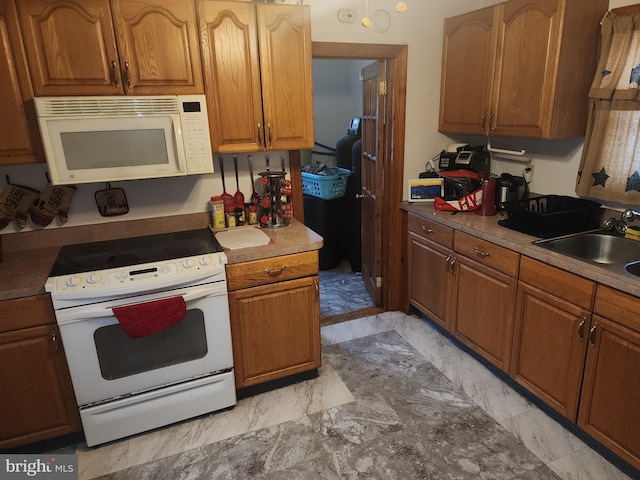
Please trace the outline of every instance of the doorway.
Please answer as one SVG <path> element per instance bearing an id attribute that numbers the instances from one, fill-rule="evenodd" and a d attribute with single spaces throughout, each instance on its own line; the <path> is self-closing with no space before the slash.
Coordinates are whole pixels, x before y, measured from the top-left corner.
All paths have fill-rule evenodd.
<path id="1" fill-rule="evenodd" d="M 374 262 L 381 266 L 376 281 L 380 291 L 374 307 L 347 313 L 327 321 L 339 321 L 366 315 L 385 310 L 406 310 L 405 288 L 406 282 L 402 274 L 403 268 L 403 216 L 399 207 L 402 197 L 404 173 L 404 135 L 406 104 L 407 57 L 407 45 L 360 44 L 325 42 L 312 42 L 312 55 L 314 59 L 376 60 L 385 63 L 387 83 L 381 128 L 385 141 L 380 143 L 380 183 L 383 187 L 378 193 L 380 201 L 379 216 L 375 234 L 363 235 L 362 242 L 374 242 L 374 238 L 380 238 L 380 245 L 363 245 L 363 250 L 376 252 Z"/>

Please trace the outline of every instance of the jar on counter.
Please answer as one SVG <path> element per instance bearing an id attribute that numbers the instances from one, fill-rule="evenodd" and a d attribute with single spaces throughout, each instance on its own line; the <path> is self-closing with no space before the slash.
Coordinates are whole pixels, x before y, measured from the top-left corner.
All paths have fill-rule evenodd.
<path id="1" fill-rule="evenodd" d="M 245 223 L 245 213 L 244 208 L 237 207 L 236 209 L 235 207 L 236 226 L 243 226 Z"/>
<path id="2" fill-rule="evenodd" d="M 226 226 L 230 228 L 235 226 L 237 225 L 236 216 L 235 210 L 233 206 L 230 206 L 225 208 L 226 220 Z"/>
<path id="3" fill-rule="evenodd" d="M 257 205 L 253 204 L 250 204 L 248 208 L 248 222 L 250 225 L 254 225 L 258 223 L 258 210 Z"/>
<path id="4" fill-rule="evenodd" d="M 218 229 L 225 228 L 226 222 L 224 207 L 224 203 L 221 196 L 212 196 L 210 202 L 211 213 L 212 219 L 212 224 L 213 228 Z"/>

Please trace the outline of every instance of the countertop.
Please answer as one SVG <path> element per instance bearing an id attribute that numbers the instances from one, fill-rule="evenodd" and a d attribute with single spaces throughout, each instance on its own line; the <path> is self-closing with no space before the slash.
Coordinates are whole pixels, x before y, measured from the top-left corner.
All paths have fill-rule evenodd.
<path id="1" fill-rule="evenodd" d="M 44 230 L 40 231 L 11 234 L 4 236 L 3 243 L 4 248 L 0 268 L 0 300 L 6 300 L 45 293 L 44 285 L 61 247 L 69 243 L 78 243 L 159 233 L 208 227 L 208 215 L 185 215 L 131 222 L 118 222 L 91 226 L 64 228 L 48 231 Z M 296 220 L 292 220 L 291 225 L 274 229 L 261 229 L 273 240 L 268 245 L 225 251 L 229 264 L 237 263 L 319 249 L 323 246 L 323 238 Z"/>
<path id="2" fill-rule="evenodd" d="M 531 258 L 538 260 L 600 283 L 636 296 L 640 296 L 640 278 L 626 273 L 615 272 L 594 264 L 551 251 L 531 243 L 540 239 L 535 237 L 506 228 L 497 223 L 501 218 L 499 214 L 492 216 L 483 216 L 470 212 L 460 212 L 436 211 L 432 204 L 403 202 L 400 207 L 405 210 L 454 229 L 499 245 Z"/>

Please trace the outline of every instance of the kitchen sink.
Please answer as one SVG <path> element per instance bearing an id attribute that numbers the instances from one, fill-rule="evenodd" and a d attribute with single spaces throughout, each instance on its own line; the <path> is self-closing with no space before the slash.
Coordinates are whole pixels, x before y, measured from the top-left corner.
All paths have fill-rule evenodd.
<path id="1" fill-rule="evenodd" d="M 599 231 L 594 231 L 532 242 L 541 247 L 576 258 L 602 266 L 609 269 L 636 276 L 640 276 L 640 242 L 616 236 L 610 233 Z"/>

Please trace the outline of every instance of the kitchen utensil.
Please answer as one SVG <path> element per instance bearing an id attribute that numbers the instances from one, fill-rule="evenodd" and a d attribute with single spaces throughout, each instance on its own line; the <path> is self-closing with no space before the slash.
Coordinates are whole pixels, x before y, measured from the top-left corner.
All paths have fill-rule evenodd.
<path id="1" fill-rule="evenodd" d="M 281 164 L 282 172 L 285 172 L 285 159 L 284 155 L 281 155 L 280 160 L 281 158 Z"/>
<path id="2" fill-rule="evenodd" d="M 244 196 L 239 188 L 238 169 L 238 159 L 237 155 L 233 155 L 233 159 L 235 174 L 237 189 L 234 195 L 235 208 L 244 208 Z"/>
<path id="3" fill-rule="evenodd" d="M 223 157 L 220 154 L 219 159 L 221 177 L 223 188 L 223 192 L 221 195 L 224 203 L 225 209 L 231 208 L 233 209 L 235 205 L 233 196 L 226 192 Z"/>
<path id="4" fill-rule="evenodd" d="M 257 206 L 260 202 L 260 198 L 259 195 L 255 189 L 255 182 L 253 172 L 252 161 L 252 157 L 253 156 L 249 155 L 247 156 L 249 168 L 252 188 L 252 193 L 250 199 L 250 203 Z"/>

